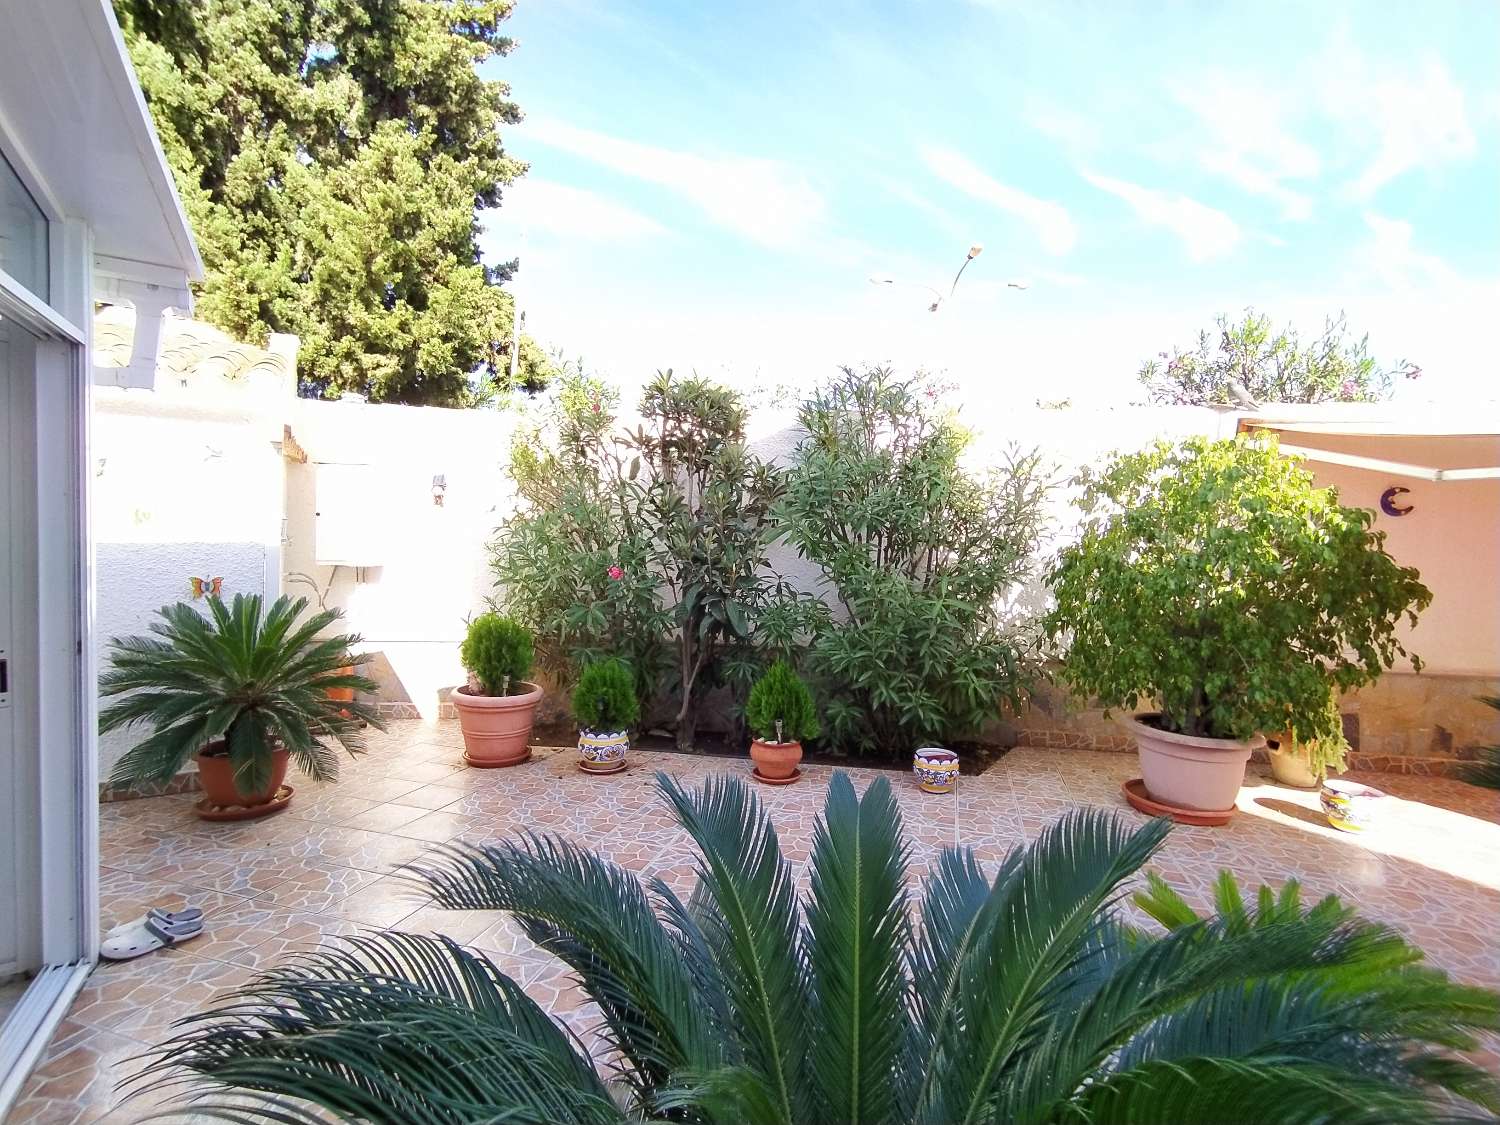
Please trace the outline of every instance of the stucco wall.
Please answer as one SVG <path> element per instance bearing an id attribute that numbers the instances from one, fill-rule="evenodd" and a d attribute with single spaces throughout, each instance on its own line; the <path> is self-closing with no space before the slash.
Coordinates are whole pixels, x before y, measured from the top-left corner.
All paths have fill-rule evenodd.
<path id="1" fill-rule="evenodd" d="M 279 567 L 277 552 L 280 524 L 281 457 L 271 439 L 280 433 L 255 414 L 164 398 L 150 391 L 97 387 L 93 423 L 93 519 L 96 547 L 96 614 L 101 646 L 111 637 L 144 632 L 160 606 L 192 598 L 190 578 L 223 578 L 223 594 L 275 592 Z M 142 736 L 128 731 L 100 737 L 100 776 L 105 779 L 120 755 Z"/>

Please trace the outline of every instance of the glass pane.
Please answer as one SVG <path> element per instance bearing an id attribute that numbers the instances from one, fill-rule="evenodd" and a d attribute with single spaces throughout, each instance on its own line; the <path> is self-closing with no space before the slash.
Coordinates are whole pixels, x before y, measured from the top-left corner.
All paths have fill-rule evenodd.
<path id="1" fill-rule="evenodd" d="M 47 222 L 43 213 L 5 158 L 0 155 L 0 267 L 43 301 L 49 303 Z"/>

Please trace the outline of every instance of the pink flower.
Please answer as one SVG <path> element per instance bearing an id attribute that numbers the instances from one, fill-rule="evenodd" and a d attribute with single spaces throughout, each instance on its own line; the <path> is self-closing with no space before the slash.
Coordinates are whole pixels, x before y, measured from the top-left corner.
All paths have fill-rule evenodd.
<path id="1" fill-rule="evenodd" d="M 1358 392 L 1358 386 L 1355 380 L 1351 378 L 1345 379 L 1341 385 L 1341 394 L 1346 398 L 1351 398 Z"/>
<path id="2" fill-rule="evenodd" d="M 612 580 L 618 580 L 622 578 L 624 573 L 623 569 L 618 565 L 611 565 L 607 570 L 608 577 Z"/>
<path id="3" fill-rule="evenodd" d="M 601 412 L 601 404 L 598 400 L 594 400 L 591 405 L 592 411 L 597 414 Z"/>

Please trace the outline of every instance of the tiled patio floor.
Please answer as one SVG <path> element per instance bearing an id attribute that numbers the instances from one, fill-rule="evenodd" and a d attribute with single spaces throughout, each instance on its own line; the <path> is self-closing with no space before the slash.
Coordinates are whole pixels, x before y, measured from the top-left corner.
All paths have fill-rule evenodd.
<path id="1" fill-rule="evenodd" d="M 55 1123 L 135 1120 L 149 1108 L 138 1100 L 119 1110 L 114 1085 L 138 1067 L 133 1058 L 168 1034 L 169 1024 L 292 950 L 375 925 L 445 933 L 493 955 L 545 1005 L 580 1025 L 589 1022 L 560 965 L 533 949 L 500 914 L 438 911 L 424 906 L 389 870 L 442 840 L 494 840 L 522 827 L 563 832 L 634 870 L 662 875 L 686 891 L 692 865 L 685 839 L 651 789 L 653 771 L 662 768 L 692 782 L 716 772 L 748 768 L 727 759 L 639 753 L 627 773 L 601 778 L 580 774 L 571 751 L 542 751 L 526 766 L 486 772 L 461 766 L 457 725 L 404 722 L 373 738 L 369 756 L 346 766 L 341 782 L 321 787 L 293 779 L 299 792 L 286 812 L 256 823 L 214 825 L 193 818 L 190 796 L 153 798 L 103 806 L 101 894 L 105 926 L 139 915 L 150 904 L 200 903 L 209 915 L 206 935 L 182 947 L 94 972 L 10 1120 Z M 1416 939 L 1438 965 L 1471 982 L 1500 987 L 1500 796 L 1443 779 L 1376 775 L 1363 778 L 1398 796 L 1386 828 L 1367 838 L 1337 833 L 1316 812 L 1316 796 L 1251 776 L 1240 796 L 1241 814 L 1225 829 L 1177 828 L 1154 868 L 1200 904 L 1221 867 L 1252 883 L 1299 878 L 1314 895 L 1336 892 Z M 959 798 L 924 796 L 903 775 L 894 773 L 920 873 L 937 848 L 957 837 L 992 862 L 1077 802 L 1106 806 L 1138 819 L 1119 796 L 1119 784 L 1134 773 L 1135 756 L 1019 748 L 979 777 L 964 781 Z M 803 861 L 831 769 L 820 765 L 795 786 L 759 789 L 792 858 Z M 853 770 L 861 788 L 878 771 Z"/>

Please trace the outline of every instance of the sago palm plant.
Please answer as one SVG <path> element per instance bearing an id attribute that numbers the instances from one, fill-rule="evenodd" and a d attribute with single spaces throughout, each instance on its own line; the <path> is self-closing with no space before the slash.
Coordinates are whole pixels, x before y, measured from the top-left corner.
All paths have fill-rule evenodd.
<path id="1" fill-rule="evenodd" d="M 192 756 L 221 738 L 233 765 L 236 788 L 243 793 L 259 792 L 270 782 L 272 750 L 280 744 L 304 773 L 320 781 L 337 777 L 338 760 L 329 738 L 352 754 L 363 749 L 362 724 L 384 726 L 373 709 L 363 702 L 330 700 L 327 689 L 348 688 L 373 693 L 375 682 L 343 670 L 360 661 L 349 653 L 358 636 L 324 634 L 343 615 L 336 609 L 307 614 L 308 600 L 282 595 L 262 615 L 262 597 L 237 594 L 227 606 L 218 596 L 206 599 L 207 616 L 187 602 L 162 608 L 148 635 L 111 639 L 108 668 L 100 677 L 100 696 L 114 700 L 100 711 L 100 733 L 142 724 L 155 730 L 120 758 L 111 776 L 111 785 L 170 780 Z"/>
<path id="2" fill-rule="evenodd" d="M 661 880 L 640 880 L 561 837 L 531 835 L 493 847 L 448 847 L 414 871 L 443 907 L 511 910 L 533 940 L 568 964 L 597 1007 L 607 1050 L 593 1058 L 494 964 L 445 938 L 393 933 L 352 939 L 339 951 L 309 954 L 262 977 L 228 1005 L 191 1019 L 144 1075 L 148 1087 L 184 1080 L 196 1090 L 190 1111 L 243 1120 L 431 1123 L 684 1121 L 691 1122 L 1371 1122 L 1449 1120 L 1500 1106 L 1496 1081 L 1457 1055 L 1500 1018 L 1500 996 L 1450 982 L 1390 930 L 1357 919 L 1334 899 L 1303 909 L 1294 886 L 1246 906 L 1225 882 L 1216 915 L 1201 919 L 1159 882 L 1140 901 L 1167 929 L 1149 933 L 1128 924 L 1117 910 L 1126 884 L 1165 840 L 1164 820 L 1133 828 L 1100 809 L 1073 811 L 987 872 L 969 849 L 946 850 L 931 867 L 918 912 L 908 910 L 908 855 L 898 805 L 886 780 L 876 780 L 860 800 L 846 775 L 835 774 L 815 833 L 803 898 L 768 817 L 740 780 L 719 778 L 690 793 L 663 775 L 657 783 L 698 850 L 698 887 L 685 902 Z"/>

